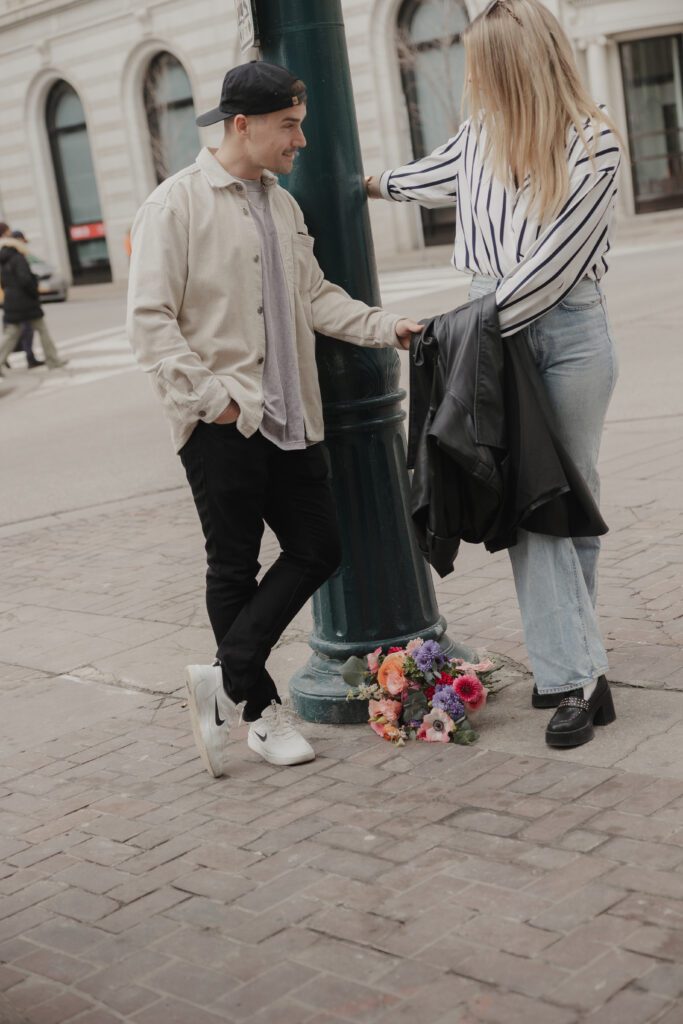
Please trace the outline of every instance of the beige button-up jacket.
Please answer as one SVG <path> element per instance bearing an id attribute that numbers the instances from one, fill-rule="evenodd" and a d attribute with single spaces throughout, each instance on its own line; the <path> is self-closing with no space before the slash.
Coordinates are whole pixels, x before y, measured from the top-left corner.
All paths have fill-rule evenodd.
<path id="1" fill-rule="evenodd" d="M 166 180 L 146 199 L 133 224 L 127 322 L 129 339 L 141 367 L 148 372 L 168 416 L 176 451 L 184 445 L 199 420 L 213 422 L 232 399 L 241 407 L 237 427 L 247 438 L 259 429 L 263 408 L 262 377 L 266 346 L 259 239 L 244 188 L 205 147 L 194 164 Z M 350 298 L 344 290 L 326 281 L 313 253 L 313 239 L 308 235 L 300 207 L 267 171 L 262 179 L 268 191 L 288 284 L 291 316 L 297 351 L 307 438 L 312 442 L 323 440 L 322 405 L 315 359 L 314 331 L 351 343 L 370 346 L 399 345 L 394 330 L 399 317 Z"/>

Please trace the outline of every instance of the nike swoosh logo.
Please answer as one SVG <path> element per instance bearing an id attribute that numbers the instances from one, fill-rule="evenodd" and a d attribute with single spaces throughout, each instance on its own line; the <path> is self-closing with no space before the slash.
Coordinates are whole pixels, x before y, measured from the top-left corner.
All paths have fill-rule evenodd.
<path id="1" fill-rule="evenodd" d="M 267 734 L 263 735 L 257 732 L 259 731 L 254 730 L 255 735 L 263 742 L 265 742 L 267 738 Z"/>
<path id="2" fill-rule="evenodd" d="M 219 727 L 225 724 L 225 720 L 221 719 L 219 713 L 218 705 L 217 703 L 217 699 L 215 699 L 215 724 Z"/>

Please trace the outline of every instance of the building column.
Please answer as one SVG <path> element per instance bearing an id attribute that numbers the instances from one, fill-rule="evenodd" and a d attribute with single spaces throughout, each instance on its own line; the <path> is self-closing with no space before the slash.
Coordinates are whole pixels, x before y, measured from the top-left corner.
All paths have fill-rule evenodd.
<path id="1" fill-rule="evenodd" d="M 585 47 L 587 64 L 588 82 L 591 93 L 596 102 L 605 104 L 611 110 L 611 89 L 608 59 L 608 39 L 603 34 L 589 39 L 584 42 L 582 48 Z"/>
<path id="2" fill-rule="evenodd" d="M 610 115 L 616 123 L 624 139 L 628 140 L 628 128 L 621 86 L 620 64 L 617 43 L 603 35 L 576 39 L 575 46 L 585 57 L 586 83 L 590 93 L 596 102 L 605 104 Z M 620 214 L 631 216 L 635 213 L 632 181 L 628 161 L 623 161 L 619 176 L 619 190 L 617 202 L 617 209 Z"/>

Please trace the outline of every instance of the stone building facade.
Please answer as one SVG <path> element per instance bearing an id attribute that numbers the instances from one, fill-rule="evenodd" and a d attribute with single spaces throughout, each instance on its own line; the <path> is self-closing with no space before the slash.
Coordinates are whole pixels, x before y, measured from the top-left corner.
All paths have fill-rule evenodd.
<path id="1" fill-rule="evenodd" d="M 217 144 L 221 125 L 199 131 L 194 126 L 194 113 L 216 104 L 224 69 L 241 61 L 234 0 L 4 0 L 0 0 L 0 74 L 4 128 L 0 150 L 0 217 L 26 232 L 34 249 L 76 281 L 126 280 L 128 263 L 126 236 L 137 208 L 161 178 L 190 162 L 201 144 Z M 683 6 L 680 0 L 546 0 L 568 30 L 592 93 L 609 106 L 629 143 L 632 156 L 621 177 L 620 214 L 629 216 L 683 205 Z M 404 162 L 446 139 L 457 126 L 462 78 L 461 28 L 484 7 L 483 0 L 342 0 L 364 163 L 368 173 Z M 372 204 L 377 254 L 416 249 L 447 240 L 452 231 L 447 215 L 423 213 L 410 204 Z"/>

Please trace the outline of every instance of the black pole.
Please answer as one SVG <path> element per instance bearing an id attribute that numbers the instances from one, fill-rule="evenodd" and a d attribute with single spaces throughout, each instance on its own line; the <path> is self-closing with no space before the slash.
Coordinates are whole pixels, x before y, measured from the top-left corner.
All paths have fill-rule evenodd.
<path id="1" fill-rule="evenodd" d="M 324 406 L 326 437 L 331 456 L 334 490 L 342 533 L 343 566 L 313 598 L 314 630 L 309 642 L 314 654 L 290 682 L 291 699 L 299 715 L 312 722 L 355 722 L 367 717 L 363 704 L 345 701 L 347 691 L 338 672 L 341 665 L 350 655 L 362 655 L 378 646 L 402 645 L 414 636 L 438 639 L 451 655 L 471 653 L 449 641 L 436 602 L 430 572 L 416 544 L 409 513 L 409 482 L 405 462 L 403 392 L 399 387 L 399 355 L 392 349 L 365 349 L 318 336 L 317 359 Z M 368 211 L 363 184 L 361 155 L 340 0 L 256 0 L 262 58 L 285 66 L 306 82 L 308 90 L 307 116 L 304 127 L 309 146 L 298 156 L 294 172 L 282 181 L 302 207 L 310 233 L 316 238 L 315 251 L 325 275 L 355 297 L 376 306 L 380 300 Z"/>

